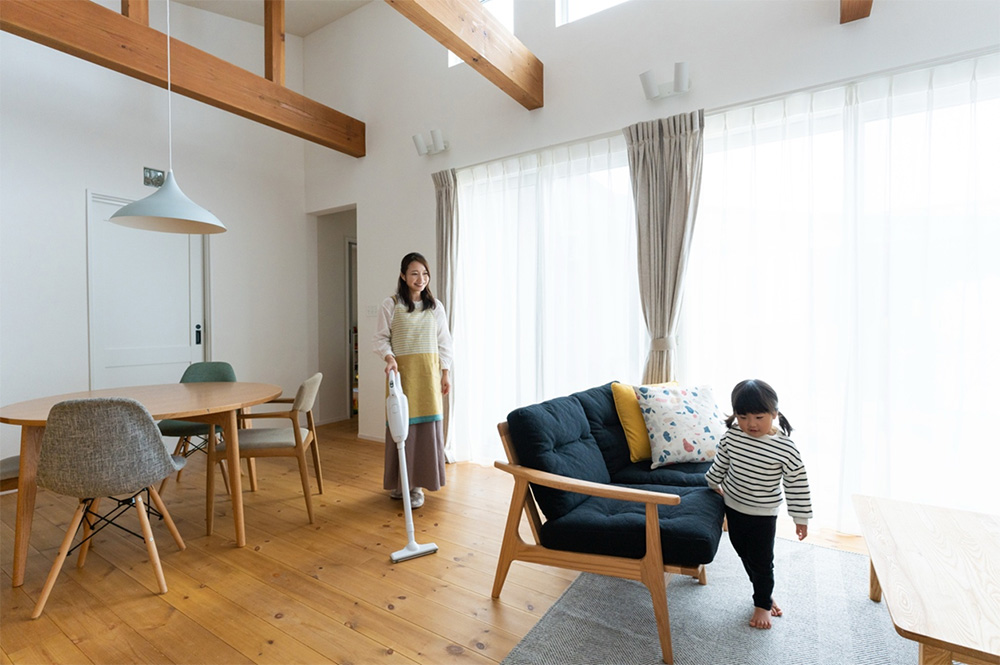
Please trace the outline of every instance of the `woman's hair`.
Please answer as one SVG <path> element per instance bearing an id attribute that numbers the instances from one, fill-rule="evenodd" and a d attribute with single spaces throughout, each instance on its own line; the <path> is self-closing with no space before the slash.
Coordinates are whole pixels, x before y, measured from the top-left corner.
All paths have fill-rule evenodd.
<path id="1" fill-rule="evenodd" d="M 734 387 L 731 397 L 733 412 L 726 420 L 727 427 L 732 427 L 736 420 L 736 415 L 741 415 L 761 413 L 777 414 L 781 429 L 786 436 L 791 434 L 792 428 L 788 420 L 778 409 L 778 397 L 775 391 L 770 385 L 763 381 L 750 379 L 742 381 Z"/>
<path id="2" fill-rule="evenodd" d="M 396 293 L 397 301 L 406 304 L 408 313 L 415 311 L 415 303 L 411 300 L 410 291 L 404 277 L 411 263 L 418 262 L 422 264 L 427 270 L 430 276 L 430 268 L 424 256 L 416 252 L 412 252 L 405 255 L 401 261 L 400 270 L 400 275 L 397 281 L 397 291 Z M 436 305 L 434 297 L 428 284 L 421 293 L 421 299 L 424 309 L 434 309 Z"/>

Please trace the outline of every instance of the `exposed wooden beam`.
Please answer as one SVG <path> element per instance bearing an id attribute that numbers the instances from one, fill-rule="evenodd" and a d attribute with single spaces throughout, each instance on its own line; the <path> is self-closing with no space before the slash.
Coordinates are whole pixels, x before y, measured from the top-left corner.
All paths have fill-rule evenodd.
<path id="1" fill-rule="evenodd" d="M 365 156 L 365 127 L 364 123 L 173 38 L 171 44 L 172 89 L 180 94 L 355 157 Z M 160 87 L 166 87 L 166 38 L 163 33 L 147 27 L 89 0 L 0 0 L 0 29 Z"/>
<path id="2" fill-rule="evenodd" d="M 873 0 L 841 0 L 840 9 L 840 23 L 842 24 L 856 20 L 869 17 L 872 10 Z"/>
<path id="3" fill-rule="evenodd" d="M 121 0 L 121 14 L 145 26 L 149 26 L 149 9 L 148 0 Z"/>
<path id="4" fill-rule="evenodd" d="M 285 0 L 264 0 L 265 15 L 264 20 L 265 42 L 265 78 L 280 85 L 285 86 Z"/>
<path id="5" fill-rule="evenodd" d="M 385 0 L 394 8 L 529 110 L 543 107 L 543 66 L 540 60 L 476 0 Z"/>

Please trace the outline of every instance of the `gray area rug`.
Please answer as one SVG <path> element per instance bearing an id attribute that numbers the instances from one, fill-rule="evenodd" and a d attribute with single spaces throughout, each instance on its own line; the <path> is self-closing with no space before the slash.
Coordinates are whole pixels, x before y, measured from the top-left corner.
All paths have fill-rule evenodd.
<path id="1" fill-rule="evenodd" d="M 868 597 L 868 557 L 778 538 L 775 547 L 776 586 L 773 597 L 785 614 L 772 620 L 772 630 L 757 630 L 747 625 L 752 611 L 752 587 L 725 533 L 714 563 L 708 566 L 706 587 L 698 585 L 695 579 L 672 575 L 667 590 L 675 665 L 812 665 L 913 665 L 918 662 L 918 645 L 896 634 L 884 603 L 873 603 Z M 504 660 L 502 665 L 558 665 L 583 664 L 660 665 L 662 660 L 649 591 L 639 582 L 583 573 Z"/>

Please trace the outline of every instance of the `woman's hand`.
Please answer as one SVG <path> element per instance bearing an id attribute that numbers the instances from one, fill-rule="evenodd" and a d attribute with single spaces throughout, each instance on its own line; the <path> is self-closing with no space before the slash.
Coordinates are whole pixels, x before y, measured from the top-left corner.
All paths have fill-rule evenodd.
<path id="1" fill-rule="evenodd" d="M 441 377 L 441 391 L 442 395 L 448 395 L 450 391 L 451 385 L 449 377 L 449 370 L 442 370 Z"/>
<path id="2" fill-rule="evenodd" d="M 388 377 L 390 371 L 395 371 L 398 375 L 398 367 L 394 355 L 388 353 L 384 359 L 386 363 L 385 372 Z"/>
<path id="3" fill-rule="evenodd" d="M 800 541 L 807 537 L 808 529 L 808 524 L 796 524 L 796 535 Z"/>

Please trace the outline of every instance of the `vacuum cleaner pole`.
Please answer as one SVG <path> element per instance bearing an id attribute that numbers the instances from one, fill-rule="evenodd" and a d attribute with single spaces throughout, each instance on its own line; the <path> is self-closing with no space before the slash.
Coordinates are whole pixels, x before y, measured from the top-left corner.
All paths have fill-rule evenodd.
<path id="1" fill-rule="evenodd" d="M 399 374 L 395 371 L 389 370 L 389 395 L 386 403 L 387 419 L 391 436 L 396 444 L 399 460 L 400 484 L 403 501 L 408 543 L 403 549 L 392 553 L 390 557 L 392 562 L 396 563 L 436 552 L 438 549 L 435 543 L 416 544 L 408 475 L 405 451 L 405 443 L 408 433 L 409 418 L 408 409 L 408 401 L 402 389 Z"/>

